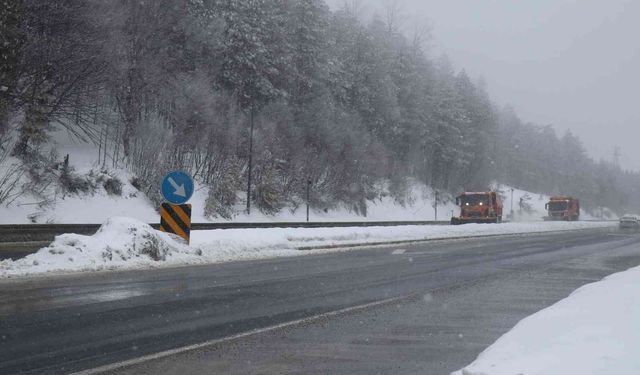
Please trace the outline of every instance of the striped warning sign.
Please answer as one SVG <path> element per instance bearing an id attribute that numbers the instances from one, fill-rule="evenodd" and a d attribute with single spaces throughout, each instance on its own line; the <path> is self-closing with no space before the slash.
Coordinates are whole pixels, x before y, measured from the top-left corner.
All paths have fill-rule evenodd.
<path id="1" fill-rule="evenodd" d="M 161 207 L 161 217 L 160 230 L 164 232 L 176 234 L 186 240 L 188 245 L 190 240 L 191 220 L 191 204 L 175 205 L 167 203 L 163 203 Z"/>

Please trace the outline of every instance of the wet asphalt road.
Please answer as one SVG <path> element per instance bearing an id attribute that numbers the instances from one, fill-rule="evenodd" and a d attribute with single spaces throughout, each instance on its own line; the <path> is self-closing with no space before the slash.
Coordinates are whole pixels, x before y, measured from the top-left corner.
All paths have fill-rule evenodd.
<path id="1" fill-rule="evenodd" d="M 578 287 L 611 274 L 640 264 L 640 237 L 634 233 L 620 233 L 615 230 L 596 230 L 569 233 L 435 242 L 405 246 L 383 247 L 312 256 L 172 269 L 63 277 L 33 281 L 0 281 L 0 374 L 27 373 L 57 374 L 78 371 L 295 320 L 389 298 L 407 296 L 394 303 L 259 334 L 111 372 L 132 374 L 291 373 L 406 373 L 445 374 L 470 362 L 477 354 L 524 317 L 559 300 Z"/>

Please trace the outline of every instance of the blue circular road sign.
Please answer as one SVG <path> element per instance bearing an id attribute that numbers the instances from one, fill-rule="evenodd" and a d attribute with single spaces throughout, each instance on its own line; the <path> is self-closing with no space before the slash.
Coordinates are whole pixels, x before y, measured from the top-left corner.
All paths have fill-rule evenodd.
<path id="1" fill-rule="evenodd" d="M 188 174 L 182 171 L 172 171 L 165 176 L 161 184 L 161 192 L 165 200 L 170 203 L 176 205 L 180 205 L 185 203 L 192 197 L 194 190 L 194 183 L 192 177 Z"/>

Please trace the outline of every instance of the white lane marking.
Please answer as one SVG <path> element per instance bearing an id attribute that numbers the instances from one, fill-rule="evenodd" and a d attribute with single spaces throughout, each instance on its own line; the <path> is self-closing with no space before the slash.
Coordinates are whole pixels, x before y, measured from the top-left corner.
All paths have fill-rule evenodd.
<path id="1" fill-rule="evenodd" d="M 405 253 L 407 251 L 404 249 L 397 249 L 392 252 L 392 255 L 401 255 Z"/>
<path id="2" fill-rule="evenodd" d="M 211 340 L 200 343 L 169 350 L 136 358 L 73 373 L 69 375 L 94 375 L 140 364 L 146 362 L 163 358 L 228 342 L 292 326 L 301 325 L 322 319 L 335 317 L 379 306 L 395 303 L 415 297 L 416 293 L 412 294 L 400 296 L 346 308 L 330 312 L 319 314 L 304 318 L 283 323 L 268 327 L 256 329 L 246 332 L 218 339 Z"/>

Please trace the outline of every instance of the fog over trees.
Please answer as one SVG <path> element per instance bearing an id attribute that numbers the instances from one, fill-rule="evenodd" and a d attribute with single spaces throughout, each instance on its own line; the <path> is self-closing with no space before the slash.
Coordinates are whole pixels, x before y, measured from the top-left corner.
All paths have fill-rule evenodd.
<path id="1" fill-rule="evenodd" d="M 420 37 L 406 38 L 391 19 L 376 18 L 363 25 L 351 8 L 331 12 L 322 0 L 228 0 L 84 1 L 0 0 L 0 145 L 22 161 L 33 178 L 42 178 L 58 159 L 42 152 L 52 125 L 62 126 L 83 139 L 94 141 L 104 168 L 126 167 L 137 176 L 136 185 L 158 202 L 158 184 L 166 171 L 183 168 L 211 189 L 205 210 L 211 217 L 233 217 L 233 207 L 243 203 L 248 179 L 252 177 L 251 202 L 260 210 L 271 215 L 285 208 L 296 208 L 304 202 L 307 183 L 311 184 L 311 206 L 321 209 L 344 205 L 364 215 L 368 202 L 387 194 L 405 204 L 409 187 L 424 183 L 450 195 L 465 190 L 485 190 L 494 181 L 538 193 L 578 195 L 587 209 L 605 205 L 620 212 L 640 208 L 640 175 L 622 170 L 613 162 L 593 161 L 587 154 L 578 137 L 570 133 L 557 135 L 552 128 L 526 123 L 510 108 L 497 108 L 480 85 L 442 59 L 432 59 Z"/>

